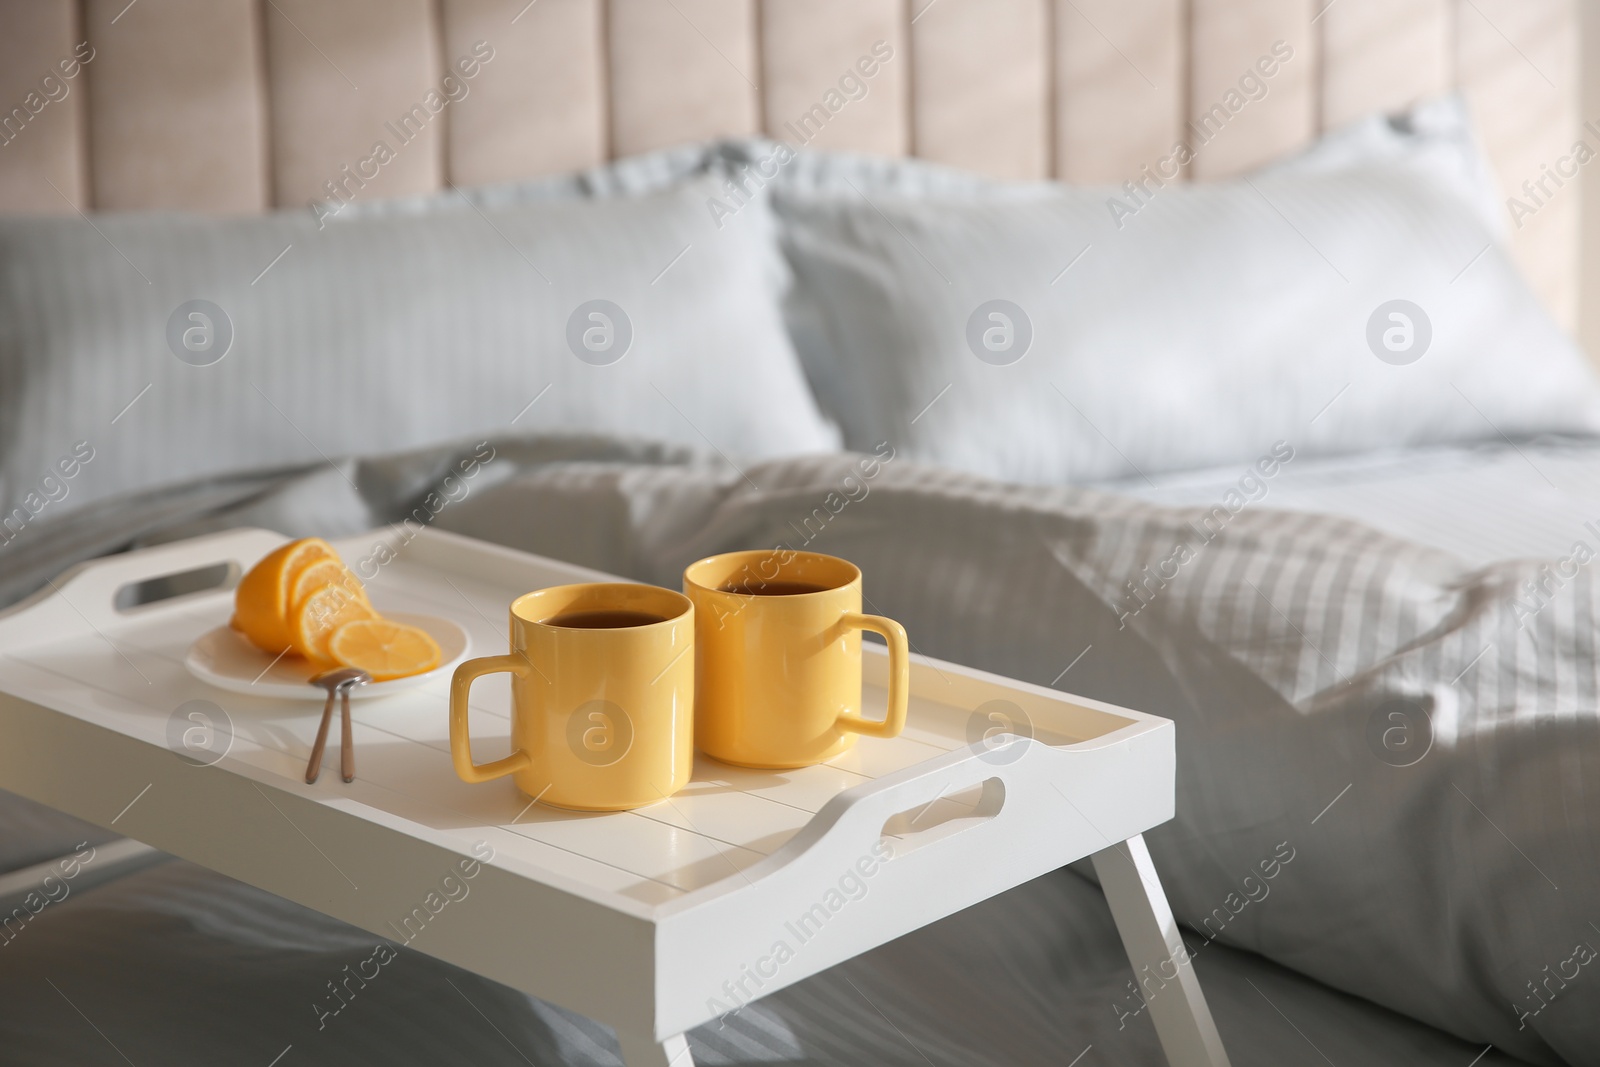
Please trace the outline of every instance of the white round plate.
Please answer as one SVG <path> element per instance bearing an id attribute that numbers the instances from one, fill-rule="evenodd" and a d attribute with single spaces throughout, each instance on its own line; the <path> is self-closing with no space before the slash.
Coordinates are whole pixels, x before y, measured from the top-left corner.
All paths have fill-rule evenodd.
<path id="1" fill-rule="evenodd" d="M 257 696 L 321 702 L 326 698 L 326 692 L 309 684 L 310 678 L 323 669 L 296 655 L 286 655 L 274 661 L 272 656 L 257 648 L 231 627 L 224 625 L 204 633 L 192 644 L 184 665 L 196 678 L 225 690 Z M 409 689 L 451 672 L 467 655 L 471 643 L 465 630 L 450 620 L 431 616 L 392 612 L 383 616 L 427 631 L 441 647 L 441 664 L 429 672 L 352 688 L 352 699 L 369 699 Z"/>

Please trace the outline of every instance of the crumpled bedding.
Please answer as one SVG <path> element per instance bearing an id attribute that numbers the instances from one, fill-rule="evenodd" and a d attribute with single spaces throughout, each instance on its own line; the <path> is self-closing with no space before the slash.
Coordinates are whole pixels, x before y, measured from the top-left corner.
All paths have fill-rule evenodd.
<path id="1" fill-rule="evenodd" d="M 720 550 L 782 543 L 846 556 L 863 567 L 869 609 L 902 620 L 917 651 L 1171 717 L 1179 726 L 1178 819 L 1146 835 L 1199 967 L 1236 947 L 1446 1032 L 1479 1050 L 1489 1043 L 1534 1064 L 1600 1064 L 1600 981 L 1588 973 L 1600 935 L 1589 909 L 1600 896 L 1600 798 L 1586 783 L 1600 757 L 1591 550 L 1560 560 L 1471 567 L 1443 553 L 1398 541 L 1350 521 L 1248 508 L 1166 509 L 1091 490 L 1018 488 L 905 463 L 892 451 L 771 462 L 739 471 L 717 457 L 617 441 L 504 439 L 470 491 L 444 495 L 438 482 L 455 457 L 444 449 L 211 488 L 206 507 L 146 499 L 119 513 L 84 517 L 77 536 L 23 546 L 30 571 L 7 570 L 5 592 L 15 597 L 78 551 L 250 522 L 293 533 L 346 533 L 424 508 L 432 525 L 674 587 L 686 562 Z M 1417 1050 L 1411 1058 L 1365 1062 L 1452 1062 Z"/>

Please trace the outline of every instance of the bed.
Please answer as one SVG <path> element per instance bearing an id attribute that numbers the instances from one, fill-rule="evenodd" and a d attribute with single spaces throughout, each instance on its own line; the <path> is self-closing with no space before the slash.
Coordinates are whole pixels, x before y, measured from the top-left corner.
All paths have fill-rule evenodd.
<path id="1" fill-rule="evenodd" d="M 432 525 L 671 587 L 689 560 L 754 544 L 803 541 L 861 564 L 874 608 L 905 621 L 920 652 L 1173 717 L 1180 725 L 1179 818 L 1149 838 L 1233 1063 L 1599 1063 L 1585 906 L 1600 888 L 1591 770 L 1600 753 L 1590 560 L 1600 542 L 1600 386 L 1575 346 L 1577 188 L 1559 181 L 1576 123 L 1573 11 L 1569 3 L 937 0 L 786 4 L 778 0 L 51 2 L 3 4 L 0 190 L 0 602 L 15 603 L 87 557 L 241 524 L 334 537 L 404 523 Z M 606 1027 L 413 952 L 336 1027 L 307 1011 L 328 974 L 370 950 L 371 935 L 3 793 L 0 899 L 33 915 L 0 946 L 0 1061 L 618 1063 Z M 1159 1047 L 1090 870 L 1063 869 L 692 1032 L 695 1063 L 1162 1063 Z M 88 848 L 113 858 L 47 908 L 22 903 L 53 863 Z"/>
<path id="2" fill-rule="evenodd" d="M 198 1058 L 247 1044 L 272 1056 L 291 1043 L 298 1055 L 434 1062 L 471 1047 L 487 1058 L 527 1056 L 535 1062 L 614 1063 L 606 1029 L 412 953 L 399 981 L 372 989 L 358 1027 L 317 1030 L 305 991 L 368 949 L 369 935 L 178 861 L 169 859 L 73 891 L 72 908 L 47 909 L 7 946 L 8 1035 L 49 1055 L 96 1055 L 94 1029 L 63 1026 L 57 992 L 36 980 L 41 973 L 97 1006 L 93 1018 L 134 1061 L 162 1053 L 178 1017 L 206 1021 L 185 1032 Z M 1117 1062 L 1161 1062 L 1099 891 L 1077 872 L 1064 870 L 761 1002 L 690 1036 L 697 1062 L 977 1062 L 1047 1062 L 1067 1046 Z M 692 540 L 647 553 L 628 538 L 600 544 L 582 530 L 612 528 L 620 484 L 639 509 L 645 531 L 664 520 L 647 506 L 666 465 L 679 476 L 677 497 L 738 492 L 714 455 L 681 455 L 669 464 L 645 446 L 575 458 L 573 442 L 562 438 L 523 458 L 500 492 L 440 517 L 439 526 L 609 567 L 649 580 L 667 580 L 677 560 L 751 535 L 749 523 L 781 525 L 795 504 L 840 477 L 835 457 L 747 467 L 747 475 L 770 490 L 783 475 L 791 484 L 756 503 L 764 518 L 738 517 L 725 507 Z M 1234 1063 L 1277 1063 L 1322 1055 L 1367 1062 L 1452 1063 L 1485 1049 L 1191 930 L 1195 960 Z M 1005 604 L 985 603 L 972 619 L 936 630 L 913 586 L 963 560 L 988 572 L 1019 566 L 1008 543 L 979 554 L 971 526 L 922 551 L 943 561 L 910 558 L 895 566 L 873 530 L 885 513 L 844 511 L 827 537 L 836 550 L 869 561 L 880 581 L 869 594 L 880 609 L 928 621 L 913 633 L 923 651 L 971 658 Z M 1088 692 L 1130 690 L 1115 668 L 1132 657 L 1105 650 L 1116 633 L 1069 635 L 1058 617 L 1024 657 L 995 664 L 1016 675 Z M 910 471 L 903 486 L 890 481 L 892 463 L 872 492 L 911 508 L 944 507 L 974 488 L 931 469 Z M 65 819 L 18 802 L 8 813 L 21 837 L 104 847 L 104 830 L 59 825 Z M 1447 459 L 1495 473 L 1478 484 L 1492 499 L 1537 502 L 1536 475 L 1508 478 L 1503 467 L 1523 458 L 1501 446 L 1501 470 L 1484 466 L 1483 448 Z M 288 518 L 255 495 L 238 510 L 206 513 L 185 531 Z M 1283 841 L 1315 863 L 1304 835 L 1334 822 L 1317 810 L 1340 792 L 1335 784 L 1297 815 Z M 1553 476 L 1600 469 L 1592 448 L 1586 464 L 1566 445 L 1561 458 L 1531 453 Z M 527 522 L 527 505 L 547 506 L 559 499 L 566 521 L 542 529 Z M 1383 492 L 1383 479 L 1355 477 L 1331 463 L 1345 493 Z M 1292 860 L 1260 905 L 1264 910 L 1293 899 Z M 1219 479 L 1188 491 L 1204 501 L 1230 484 Z M 993 524 L 992 502 L 961 519 Z M 314 484 L 323 473 L 310 470 L 285 481 Z M 1322 505 L 1329 513 L 1353 506 L 1334 495 Z M 1480 1062 L 1526 1062 L 1495 1050 Z M 468 999 L 505 1037 L 481 1027 Z M 1054 610 L 1071 614 L 1085 604 L 1068 598 Z M 47 847 L 12 862 L 52 858 Z M 1397 509 L 1381 519 L 1400 523 L 1408 513 Z M 1537 856 L 1559 883 L 1567 876 Z M 421 1008 L 445 1000 L 460 1008 Z M 1372 518 L 1369 500 L 1354 508 Z"/>

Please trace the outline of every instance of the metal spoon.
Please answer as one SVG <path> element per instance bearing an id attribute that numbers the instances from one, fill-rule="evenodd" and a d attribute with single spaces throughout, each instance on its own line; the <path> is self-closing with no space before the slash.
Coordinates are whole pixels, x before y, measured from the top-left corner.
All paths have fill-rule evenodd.
<path id="1" fill-rule="evenodd" d="M 310 679 L 310 684 L 327 690 L 327 697 L 321 721 L 308 765 L 305 779 L 308 784 L 315 783 L 319 775 L 336 696 L 340 697 L 342 714 L 341 759 L 341 775 L 346 784 L 354 780 L 353 736 L 350 709 L 350 690 L 356 686 L 369 684 L 372 680 L 368 672 L 355 668 L 341 668 L 321 673 Z"/>

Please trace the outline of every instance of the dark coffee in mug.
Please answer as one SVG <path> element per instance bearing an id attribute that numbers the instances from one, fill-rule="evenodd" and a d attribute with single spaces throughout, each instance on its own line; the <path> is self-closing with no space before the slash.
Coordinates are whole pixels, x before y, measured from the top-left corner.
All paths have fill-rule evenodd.
<path id="1" fill-rule="evenodd" d="M 651 613 L 626 610 L 589 610 L 567 612 L 541 620 L 546 625 L 567 628 L 596 629 L 610 629 L 643 626 L 664 621 L 662 617 Z"/>
<path id="2" fill-rule="evenodd" d="M 831 588 L 825 585 L 793 580 L 779 580 L 763 582 L 753 579 L 747 582 L 729 583 L 718 587 L 720 592 L 759 596 L 779 596 L 794 595 L 818 592 Z"/>

